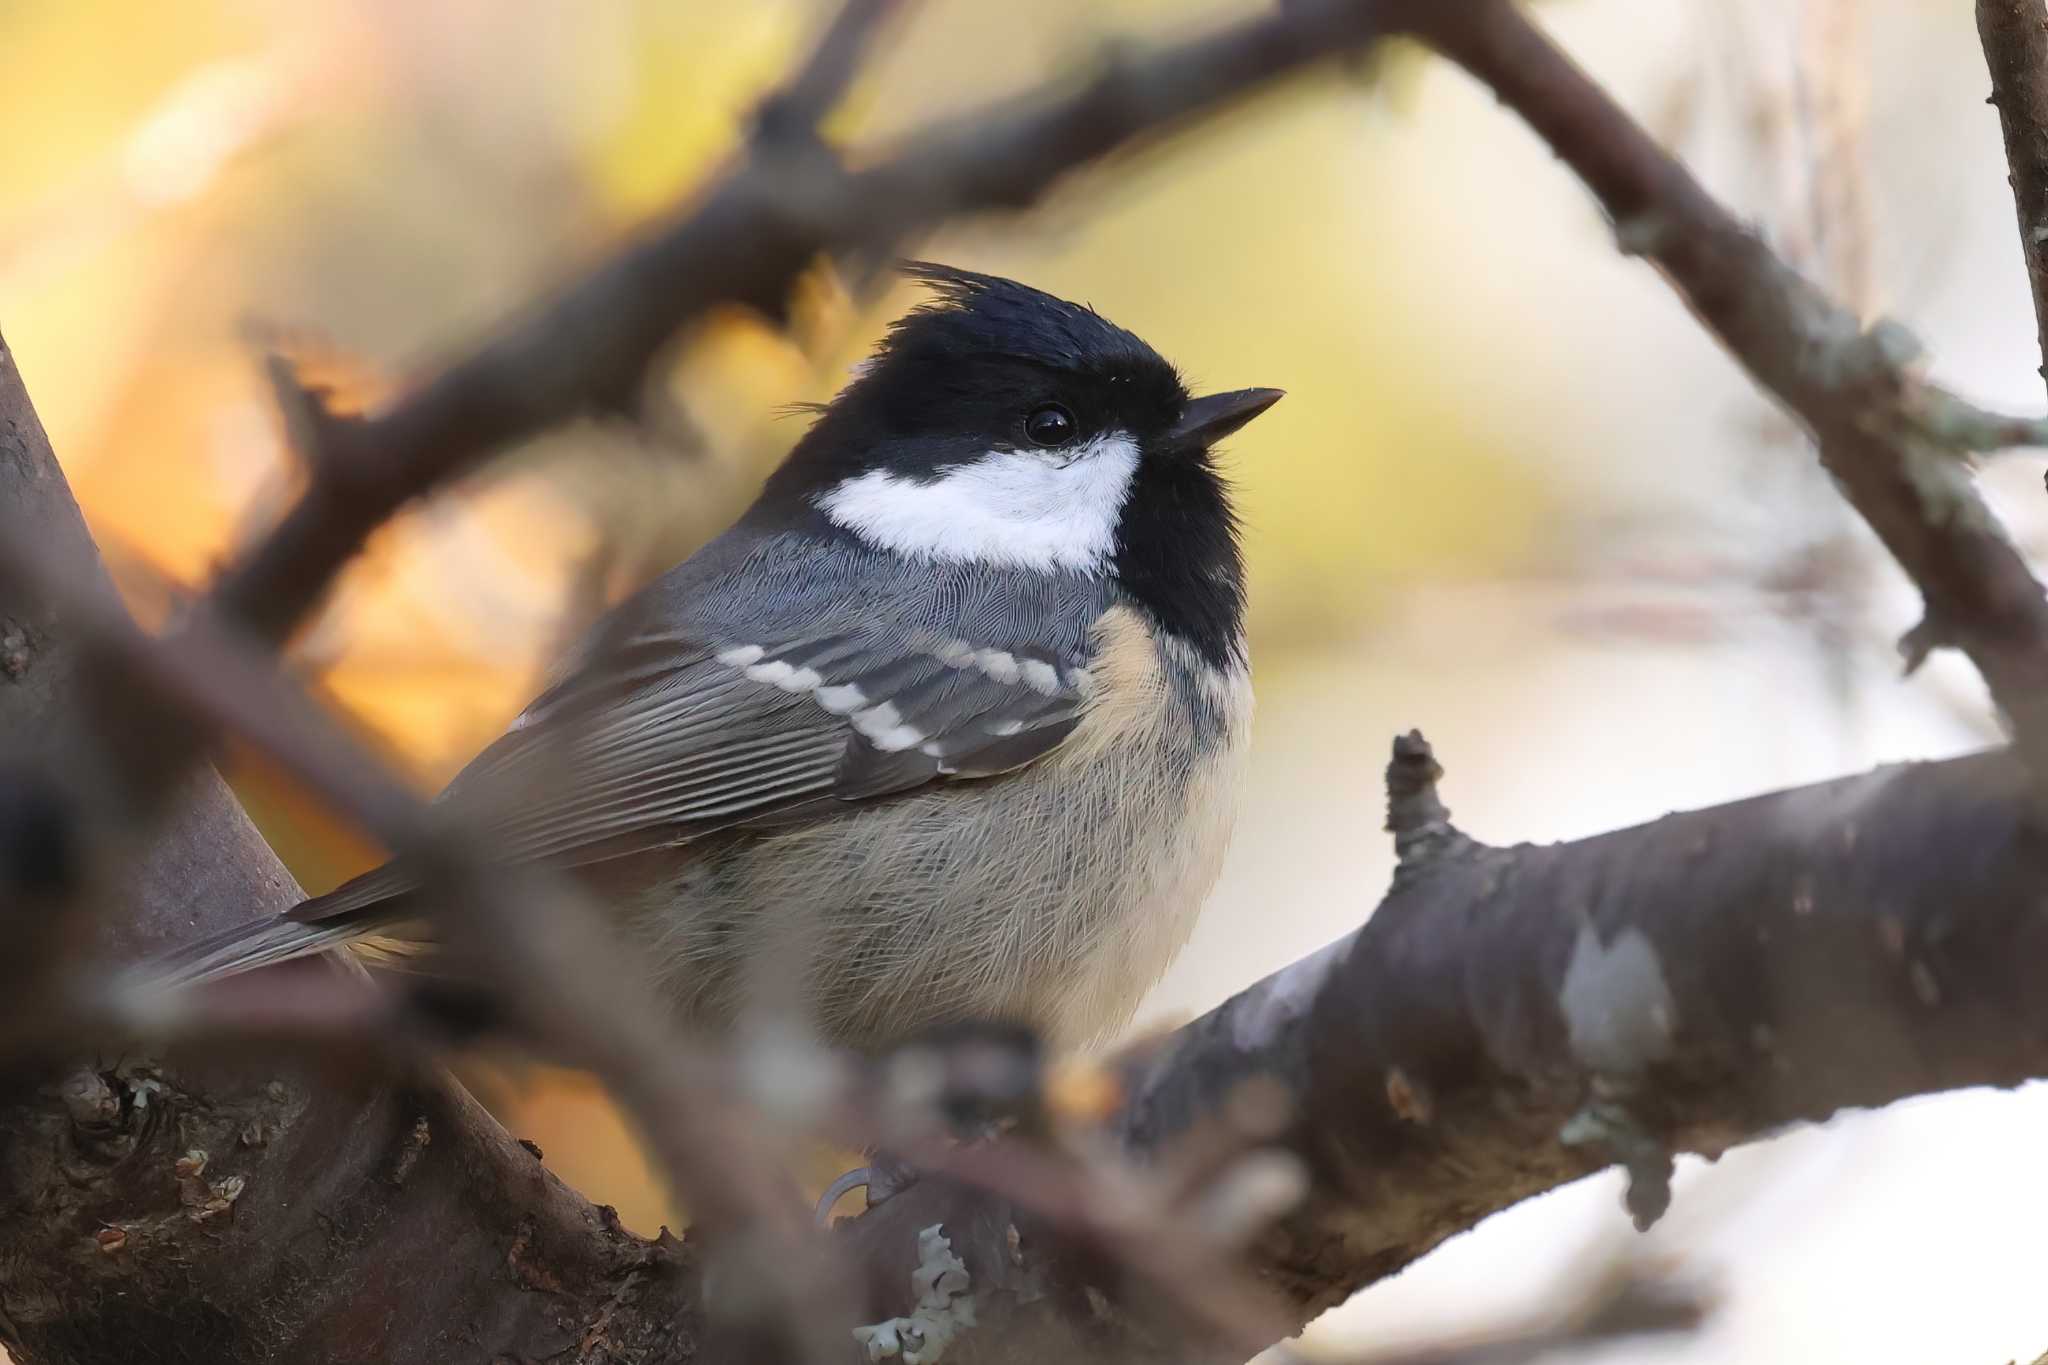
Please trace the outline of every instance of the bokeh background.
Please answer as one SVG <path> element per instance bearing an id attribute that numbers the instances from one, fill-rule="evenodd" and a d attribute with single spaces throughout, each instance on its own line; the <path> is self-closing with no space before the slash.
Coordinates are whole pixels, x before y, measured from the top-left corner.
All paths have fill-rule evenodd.
<path id="1" fill-rule="evenodd" d="M 1252 561 L 1259 712 L 1253 780 L 1222 886 L 1141 1024 L 1193 1013 L 1354 925 L 1387 881 L 1379 776 L 1394 731 L 1422 726 L 1450 769 L 1444 794 L 1467 829 L 1493 841 L 1561 839 L 1890 760 L 1956 753 L 1996 738 L 1980 686 L 1951 659 L 1901 683 L 1891 641 L 1914 621 L 1914 599 L 1817 474 L 1807 449 L 1640 264 L 1623 260 L 1578 186 L 1494 103 L 1447 67 L 1402 51 L 1293 85 L 1143 159 L 1084 177 L 1030 217 L 957 226 L 917 249 L 1093 302 L 1210 386 L 1283 385 L 1290 398 L 1232 442 Z M 367 405 L 675 200 L 736 145 L 747 111 L 821 19 L 815 0 L 162 0 L 10 0 L 0 18 L 0 321 L 94 529 L 139 613 L 158 618 L 279 510 L 298 479 L 256 363 L 258 344 L 283 344 Z M 1608 1357 L 1709 1361 L 2002 1362 L 2047 1350 L 2048 1090 L 1924 1099 L 1681 1169 L 1675 1212 L 1647 1238 L 1629 1232 L 1611 1173 L 1500 1215 L 1315 1326 L 1316 1348 L 1442 1338 L 1543 1310 L 1593 1265 L 1625 1251 L 1717 1287 L 1722 1310 L 1696 1338 Z M 555 432 L 382 530 L 291 656 L 312 684 L 425 792 L 435 789 L 530 697 L 546 659 L 606 604 L 719 529 L 801 428 L 784 404 L 827 398 L 907 293 L 821 275 L 787 335 L 736 312 L 683 339 L 631 413 Z M 2044 399 L 1995 122 L 1968 5 L 1898 0 L 1550 0 L 1542 15 L 1571 50 L 1804 266 L 1869 312 L 1897 315 L 1928 341 L 1939 378 L 1984 401 L 2038 411 Z M 929 0 L 859 85 L 831 131 L 860 145 L 1088 61 L 1108 37 L 1181 32 L 1239 6 L 1171 0 Z M 645 1231 L 671 1215 L 629 1135 L 588 1081 L 547 1072 L 495 1075 L 489 1098 L 568 1180 Z M 255 766 L 230 775 L 304 884 L 322 890 L 377 854 Z M 2005 456 L 1985 479 L 2029 546 L 2044 548 L 2040 458 Z"/>

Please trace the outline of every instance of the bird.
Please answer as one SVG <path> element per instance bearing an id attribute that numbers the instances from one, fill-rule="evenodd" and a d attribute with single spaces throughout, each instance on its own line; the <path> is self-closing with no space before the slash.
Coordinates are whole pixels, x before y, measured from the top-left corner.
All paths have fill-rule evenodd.
<path id="1" fill-rule="evenodd" d="M 505 864 L 562 868 L 582 883 L 645 963 L 682 1025 L 728 1032 L 764 997 L 792 1004 L 825 1042 L 872 1054 L 971 1020 L 1015 1025 L 1062 1052 L 1102 1043 L 1121 1029 L 1185 943 L 1220 868 L 1237 807 L 1252 707 L 1240 530 L 1215 445 L 1280 400 L 1280 389 L 1253 388 L 1196 397 L 1158 351 L 1096 311 L 1006 278 L 921 261 L 900 267 L 926 291 L 812 422 L 735 525 L 616 607 L 574 648 L 546 690 L 437 797 Z M 178 988 L 350 946 L 370 962 L 432 971 L 430 895 L 400 859 L 293 907 L 203 940 L 158 966 L 156 984 Z"/>

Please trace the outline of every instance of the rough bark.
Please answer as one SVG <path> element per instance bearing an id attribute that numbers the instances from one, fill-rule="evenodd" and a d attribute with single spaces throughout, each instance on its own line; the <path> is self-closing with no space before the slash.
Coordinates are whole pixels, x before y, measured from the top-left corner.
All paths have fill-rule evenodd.
<path id="1" fill-rule="evenodd" d="M 1492 848 L 1449 834 L 1405 860 L 1393 887 L 1360 931 L 1251 988 L 1175 1034 L 1164 1050 L 1135 1068 L 1116 1132 L 1131 1153 L 1165 1154 L 1255 1077 L 1281 1081 L 1293 1114 L 1279 1142 L 1311 1175 L 1306 1197 L 1250 1250 L 1253 1272 L 1305 1321 L 1500 1209 L 1616 1162 L 1631 1170 L 1630 1206 L 1642 1222 L 1662 1211 L 1673 1152 L 1707 1155 L 1848 1109 L 1964 1086 L 2009 1086 L 2048 1074 L 2048 1000 L 2038 988 L 2038 963 L 2048 959 L 2048 842 L 2033 829 L 2026 772 L 2006 751 L 1876 772 L 1691 813 L 1569 844 Z M 1005 1278 L 1007 1223 L 1001 1214 L 938 1182 L 914 1188 L 850 1228 L 864 1263 L 903 1261 L 910 1230 L 942 1217 L 975 1233 L 963 1243 L 970 1270 Z M 1054 1359 L 1041 1307 L 998 1296 L 979 1305 L 984 1325 L 963 1361 Z M 1184 1347 L 1123 1341 L 1117 1360 L 1185 1359 Z M 1109 1331 L 1070 1285 L 1077 1320 Z"/>

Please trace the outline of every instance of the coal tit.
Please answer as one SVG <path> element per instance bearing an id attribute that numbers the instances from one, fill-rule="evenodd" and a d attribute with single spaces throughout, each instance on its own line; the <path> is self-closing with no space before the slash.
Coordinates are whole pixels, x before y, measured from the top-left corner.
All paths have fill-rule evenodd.
<path id="1" fill-rule="evenodd" d="M 1244 627 L 1245 587 L 1237 527 L 1210 449 L 1282 396 L 1263 388 L 1195 398 L 1152 347 L 1089 309 L 1005 279 L 922 263 L 905 268 L 931 290 L 811 426 L 738 524 L 610 614 L 541 697 L 444 791 L 507 860 L 571 868 L 645 952 L 684 1023 L 720 1029 L 758 1000 L 799 1008 L 826 1041 L 871 1051 L 965 1019 L 1026 1025 L 1056 1049 L 1086 1045 L 1122 1026 L 1183 944 L 1218 870 L 1231 825 L 1251 706 Z M 408 869 L 394 862 L 294 908 L 191 947 L 158 980 L 196 982 L 347 944 L 375 956 L 418 952 L 428 928 Z"/>

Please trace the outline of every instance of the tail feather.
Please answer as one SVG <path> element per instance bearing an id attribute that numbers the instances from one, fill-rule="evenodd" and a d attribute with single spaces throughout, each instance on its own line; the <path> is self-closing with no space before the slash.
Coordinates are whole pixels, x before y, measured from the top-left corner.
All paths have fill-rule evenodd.
<path id="1" fill-rule="evenodd" d="M 351 944 L 360 945 L 370 959 L 397 961 L 416 955 L 422 945 L 380 941 L 384 931 L 409 918 L 401 908 L 413 884 L 389 862 L 353 878 L 328 893 L 305 900 L 283 915 L 269 915 L 230 927 L 159 958 L 137 965 L 135 983 L 152 990 L 178 990 Z"/>
<path id="2" fill-rule="evenodd" d="M 213 980 L 262 968 L 354 942 L 377 932 L 383 926 L 380 918 L 354 917 L 311 923 L 279 914 L 233 926 L 160 957 L 138 964 L 128 975 L 123 994 L 153 995 L 192 987 Z"/>

